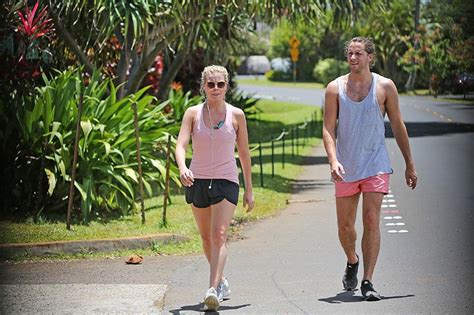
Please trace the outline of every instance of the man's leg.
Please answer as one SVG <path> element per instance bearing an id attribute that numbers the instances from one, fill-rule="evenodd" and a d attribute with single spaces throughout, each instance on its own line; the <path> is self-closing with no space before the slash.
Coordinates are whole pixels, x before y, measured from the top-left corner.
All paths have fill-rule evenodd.
<path id="1" fill-rule="evenodd" d="M 356 254 L 355 248 L 357 235 L 355 228 L 355 223 L 357 211 L 357 207 L 359 200 L 360 192 L 353 195 L 346 197 L 336 197 L 336 204 L 338 227 L 338 231 L 339 239 L 347 258 L 348 263 L 355 264 L 358 260 Z"/>
<path id="2" fill-rule="evenodd" d="M 362 240 L 362 247 L 364 267 L 364 273 L 363 280 L 368 280 L 372 283 L 372 279 L 374 270 L 378 256 L 380 247 L 380 211 L 383 198 L 383 193 L 369 192 L 365 192 L 363 195 L 363 224 L 364 228 Z"/>

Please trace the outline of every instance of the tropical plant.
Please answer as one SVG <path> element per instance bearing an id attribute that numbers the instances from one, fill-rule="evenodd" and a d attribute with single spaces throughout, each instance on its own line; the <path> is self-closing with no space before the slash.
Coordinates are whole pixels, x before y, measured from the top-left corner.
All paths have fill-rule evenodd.
<path id="1" fill-rule="evenodd" d="M 41 172 L 45 172 L 48 178 L 48 193 L 54 202 L 45 203 L 45 209 L 55 202 L 61 203 L 67 196 L 67 189 L 70 176 L 74 124 L 77 118 L 77 105 L 81 92 L 84 98 L 81 122 L 81 135 L 79 145 L 79 156 L 75 186 L 79 192 L 82 219 L 87 222 L 92 216 L 105 214 L 109 211 L 120 209 L 125 215 L 135 208 L 138 180 L 132 104 L 136 104 L 141 138 L 141 150 L 144 186 L 148 196 L 164 186 L 165 165 L 163 161 L 168 133 L 167 126 L 169 122 L 163 115 L 162 110 L 168 102 L 153 106 L 155 99 L 151 96 L 145 94 L 147 87 L 120 100 L 117 99 L 117 90 L 111 79 L 100 80 L 100 75 L 96 72 L 90 79 L 89 85 L 83 90 L 80 70 L 69 70 L 60 73 L 52 80 L 48 80 L 44 75 L 45 87 L 39 88 L 32 111 L 26 110 L 19 114 L 22 130 L 22 146 L 26 150 L 22 153 L 44 157 L 46 163 Z M 176 169 L 172 168 L 171 176 L 177 182 Z"/>
<path id="2" fill-rule="evenodd" d="M 76 1 L 44 0 L 54 21 L 59 39 L 56 52 L 59 61 L 81 62 L 89 73 L 96 69 L 107 69 L 114 76 L 116 85 L 120 87 L 119 97 L 136 91 L 140 88 L 157 55 L 164 54 L 167 66 L 164 72 L 158 96 L 163 100 L 168 94 L 169 85 L 174 81 L 179 70 L 189 59 L 196 47 L 204 48 L 210 61 L 227 64 L 221 60 L 230 53 L 229 48 L 242 45 L 243 31 L 251 30 L 256 20 L 271 23 L 284 16 L 293 21 L 298 16 L 308 21 L 319 21 L 325 11 L 335 12 L 335 16 L 349 21 L 359 1 L 347 1 L 339 0 L 330 2 L 318 0 L 305 1 L 299 0 L 270 1 L 266 0 L 244 1 L 204 1 L 197 3 L 186 0 L 169 1 L 157 0 L 118 1 L 112 0 Z M 108 49 L 113 37 L 115 49 Z"/>
<path id="3" fill-rule="evenodd" d="M 181 122 L 185 113 L 186 109 L 192 106 L 196 105 L 200 103 L 202 99 L 200 95 L 192 97 L 190 91 L 184 93 L 182 88 L 174 88 L 170 90 L 168 99 L 169 103 L 165 108 L 165 112 L 168 112 L 171 118 L 176 122 Z"/>
<path id="4" fill-rule="evenodd" d="M 38 160 L 31 158 L 26 158 L 24 167 L 19 167 L 18 153 L 19 129 L 17 114 L 26 108 L 31 110 L 33 103 L 34 88 L 42 84 L 41 72 L 49 73 L 51 57 L 48 44 L 54 39 L 52 35 L 54 30 L 45 8 L 40 6 L 37 1 L 33 8 L 25 7 L 25 1 L 19 1 L 5 0 L 0 5 L 0 52 L 0 94 L 4 97 L 0 98 L 0 149 L 2 153 L 0 157 L 0 178 L 23 178 L 23 186 L 31 186 L 27 189 L 28 193 L 20 201 L 30 204 L 31 199 L 37 199 L 34 194 L 33 183 L 35 176 L 28 171 L 21 172 L 25 169 L 29 169 L 36 164 Z M 19 191 L 11 190 L 10 181 L 2 181 L 0 185 L 0 201 L 2 208 L 7 209 L 14 207 L 12 200 Z M 17 164 L 16 168 L 11 166 Z"/>
<path id="5" fill-rule="evenodd" d="M 352 29 L 352 36 L 364 36 L 373 38 L 376 50 L 376 62 L 374 67 L 374 71 L 393 80 L 398 87 L 403 88 L 408 75 L 402 68 L 398 62 L 406 52 L 411 42 L 411 35 L 414 28 L 413 11 L 415 7 L 414 0 L 409 1 L 401 0 L 388 1 L 380 0 L 375 0 L 364 6 L 360 14 L 360 18 Z"/>

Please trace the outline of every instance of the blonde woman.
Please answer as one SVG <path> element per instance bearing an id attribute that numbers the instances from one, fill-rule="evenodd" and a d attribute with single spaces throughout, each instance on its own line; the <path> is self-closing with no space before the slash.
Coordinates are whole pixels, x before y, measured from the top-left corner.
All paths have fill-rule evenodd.
<path id="1" fill-rule="evenodd" d="M 188 108 L 184 115 L 176 146 L 176 159 L 179 169 L 181 182 L 185 187 L 186 202 L 190 204 L 201 236 L 204 253 L 210 266 L 209 288 L 205 294 L 204 303 L 208 310 L 217 310 L 221 302 L 230 295 L 229 283 L 223 275 L 227 254 L 226 244 L 227 238 L 227 232 L 238 201 L 239 191 L 239 184 L 237 164 L 234 157 L 236 143 L 245 183 L 245 190 L 243 198 L 243 203 L 249 213 L 255 205 L 252 190 L 251 166 L 246 119 L 243 111 L 225 102 L 225 96 L 229 86 L 229 76 L 227 70 L 221 66 L 212 65 L 205 68 L 201 76 L 201 90 L 205 96 L 205 101 L 201 104 Z M 185 153 L 190 139 L 192 139 L 193 154 L 189 169 L 185 163 Z"/>

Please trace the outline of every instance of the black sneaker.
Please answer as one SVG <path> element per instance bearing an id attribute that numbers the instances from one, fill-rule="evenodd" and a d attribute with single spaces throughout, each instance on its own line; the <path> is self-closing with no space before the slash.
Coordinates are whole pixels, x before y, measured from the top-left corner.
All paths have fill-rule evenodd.
<path id="1" fill-rule="evenodd" d="M 345 273 L 342 280 L 343 286 L 346 291 L 352 291 L 357 288 L 358 282 L 357 275 L 359 263 L 359 257 L 357 254 L 357 261 L 355 264 L 351 264 L 347 263 L 345 271 Z"/>
<path id="2" fill-rule="evenodd" d="M 361 290 L 362 294 L 366 301 L 377 301 L 381 300 L 381 296 L 379 294 L 374 288 L 372 283 L 368 280 L 363 280 L 361 286 Z"/>

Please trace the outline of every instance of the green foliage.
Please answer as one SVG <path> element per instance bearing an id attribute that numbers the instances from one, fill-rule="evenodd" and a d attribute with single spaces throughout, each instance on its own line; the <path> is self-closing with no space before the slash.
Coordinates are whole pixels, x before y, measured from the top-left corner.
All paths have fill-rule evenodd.
<path id="1" fill-rule="evenodd" d="M 237 88 L 233 88 L 228 91 L 226 95 L 226 101 L 234 106 L 239 108 L 243 110 L 248 120 L 249 119 L 255 119 L 257 114 L 261 112 L 256 105 L 259 100 L 247 95 L 243 92 L 238 90 Z"/>
<path id="2" fill-rule="evenodd" d="M 266 73 L 265 76 L 269 81 L 291 81 L 292 79 L 292 73 L 290 72 L 286 72 L 278 70 L 271 70 Z"/>
<path id="3" fill-rule="evenodd" d="M 270 47 L 269 43 L 266 39 L 268 34 L 263 34 L 248 32 L 243 34 L 242 43 L 245 43 L 249 46 L 244 47 L 244 51 L 239 54 L 246 55 L 266 55 Z"/>
<path id="4" fill-rule="evenodd" d="M 83 221 L 88 221 L 92 215 L 100 215 L 108 211 L 121 209 L 122 214 L 128 214 L 135 206 L 138 182 L 135 135 L 132 104 L 136 104 L 138 115 L 138 124 L 140 131 L 143 177 L 145 189 L 148 197 L 160 187 L 164 187 L 165 166 L 163 160 L 168 132 L 167 127 L 168 121 L 161 112 L 167 102 L 154 106 L 155 98 L 145 94 L 146 88 L 117 101 L 116 88 L 110 79 L 101 81 L 98 72 L 93 75 L 88 86 L 84 88 L 78 69 L 58 73 L 52 81 L 44 77 L 45 87 L 38 88 L 33 109 L 20 112 L 18 116 L 21 126 L 21 136 L 22 146 L 29 149 L 29 154 L 44 157 L 47 161 L 45 169 L 39 172 L 46 172 L 49 186 L 48 191 L 53 201 L 64 200 L 67 196 L 70 179 L 73 150 L 74 134 L 78 112 L 77 105 L 83 92 L 83 110 L 80 126 L 80 137 L 78 154 L 77 177 L 74 184 L 79 193 Z M 176 170 L 172 169 L 172 178 L 177 181 Z"/>
<path id="5" fill-rule="evenodd" d="M 369 4 L 364 6 L 360 15 L 360 19 L 353 29 L 353 36 L 364 36 L 373 38 L 376 48 L 376 56 L 375 71 L 384 76 L 391 78 L 397 86 L 401 87 L 405 82 L 407 75 L 399 65 L 398 62 L 407 50 L 407 44 L 410 40 L 414 27 L 414 21 L 413 14 L 415 6 L 413 0 L 408 1 L 402 0 L 387 1 L 379 0 L 374 0 Z"/>
<path id="6" fill-rule="evenodd" d="M 192 106 L 199 104 L 201 101 L 201 96 L 198 95 L 191 97 L 191 91 L 184 93 L 182 89 L 171 89 L 169 93 L 168 101 L 170 101 L 165 109 L 165 113 L 167 111 L 175 122 L 181 122 L 185 113 L 186 109 Z"/>
<path id="7" fill-rule="evenodd" d="M 293 24 L 284 19 L 283 19 L 274 30 L 271 34 L 271 49 L 270 53 L 271 58 L 281 57 L 283 58 L 290 57 L 290 46 L 288 42 L 294 34 L 300 41 L 299 52 L 299 59 L 297 63 L 297 81 L 312 81 L 312 70 L 319 57 L 319 52 L 318 47 L 321 41 L 323 33 L 320 28 L 315 25 L 301 21 Z"/>
<path id="8" fill-rule="evenodd" d="M 333 58 L 328 58 L 319 61 L 315 66 L 313 70 L 313 76 L 316 81 L 322 83 L 326 85 L 331 81 L 340 76 L 347 73 L 349 69 L 346 61 L 337 60 Z"/>
<path id="9" fill-rule="evenodd" d="M 450 5 L 447 5 L 446 1 L 433 0 L 427 6 L 422 7 L 419 27 L 414 37 L 417 40 L 407 41 L 408 50 L 399 61 L 399 65 L 406 71 L 418 71 L 419 75 L 419 81 L 423 87 L 430 86 L 435 95 L 438 93 L 438 89 L 443 89 L 443 81 L 450 81 L 455 74 L 466 72 L 474 72 L 474 54 L 472 48 L 472 43 L 474 43 L 474 35 L 468 31 L 472 28 L 472 23 L 467 23 L 467 17 L 470 16 L 474 18 L 474 4 L 471 2 L 449 1 Z"/>

